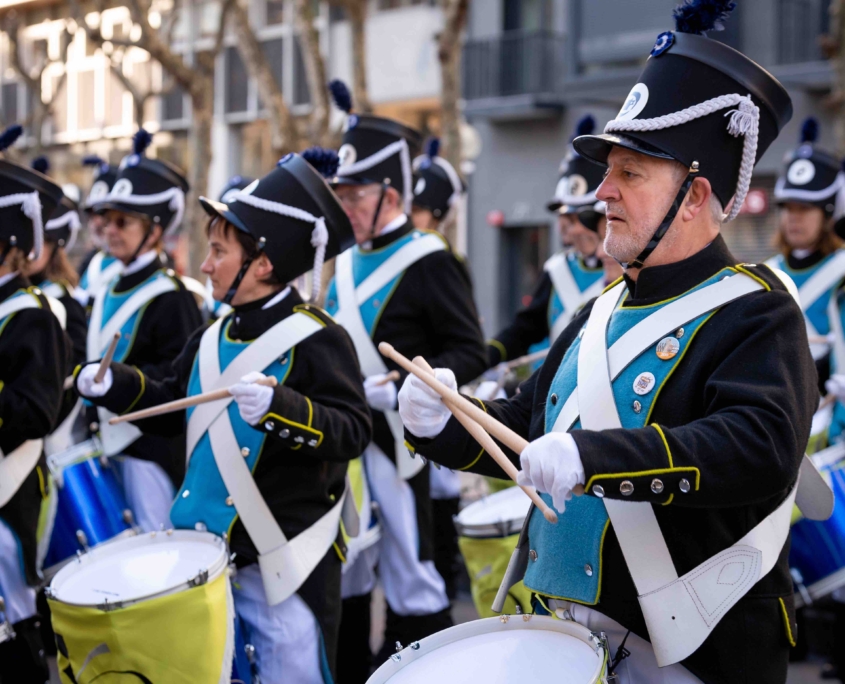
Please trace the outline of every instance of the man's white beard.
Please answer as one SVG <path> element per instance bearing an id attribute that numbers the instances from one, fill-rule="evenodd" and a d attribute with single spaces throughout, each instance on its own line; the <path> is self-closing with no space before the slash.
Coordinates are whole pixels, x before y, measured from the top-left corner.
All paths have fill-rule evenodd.
<path id="1" fill-rule="evenodd" d="M 608 228 L 604 243 L 604 249 L 606 253 L 621 263 L 627 263 L 633 261 L 643 250 L 648 243 L 650 236 L 646 236 L 634 235 L 630 233 L 614 235 L 612 230 Z"/>

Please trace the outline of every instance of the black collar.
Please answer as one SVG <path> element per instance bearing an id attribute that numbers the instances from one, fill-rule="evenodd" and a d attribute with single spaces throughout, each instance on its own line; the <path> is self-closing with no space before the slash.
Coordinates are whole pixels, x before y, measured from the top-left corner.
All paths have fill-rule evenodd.
<path id="1" fill-rule="evenodd" d="M 791 269 L 800 270 L 809 268 L 815 265 L 826 257 L 819 251 L 815 251 L 804 258 L 795 258 L 791 252 L 786 259 L 787 264 Z"/>
<path id="2" fill-rule="evenodd" d="M 4 301 L 10 297 L 19 290 L 29 287 L 29 281 L 24 277 L 19 274 L 0 287 L 0 301 Z"/>
<path id="3" fill-rule="evenodd" d="M 229 317 L 230 322 L 229 333 L 229 338 L 245 341 L 254 340 L 277 323 L 291 315 L 295 306 L 303 304 L 303 300 L 295 288 L 291 287 L 291 292 L 279 302 L 266 309 L 261 308 L 279 293 L 273 294 L 258 300 L 234 307 L 234 311 Z"/>
<path id="4" fill-rule="evenodd" d="M 163 265 L 160 259 L 156 258 L 149 264 L 138 271 L 127 275 L 121 275 L 115 284 L 114 288 L 114 292 L 118 293 L 127 291 L 139 285 L 148 279 L 159 270 L 163 269 Z"/>
<path id="5" fill-rule="evenodd" d="M 371 242 L 372 243 L 371 250 L 377 250 L 385 247 L 389 245 L 413 231 L 414 227 L 410 220 L 406 215 L 406 221 L 404 225 L 384 235 L 380 235 L 374 238 Z"/>
<path id="6" fill-rule="evenodd" d="M 735 265 L 737 261 L 729 251 L 721 235 L 706 247 L 695 254 L 679 262 L 643 268 L 635 283 L 627 274 L 623 276 L 631 294 L 624 304 L 640 306 L 652 304 L 680 295 L 698 285 L 724 268 Z"/>

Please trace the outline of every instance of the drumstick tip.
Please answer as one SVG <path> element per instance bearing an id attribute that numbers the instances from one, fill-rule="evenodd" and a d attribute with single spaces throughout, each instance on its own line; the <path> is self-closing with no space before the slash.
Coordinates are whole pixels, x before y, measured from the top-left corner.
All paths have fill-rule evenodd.
<path id="1" fill-rule="evenodd" d="M 387 342 L 382 341 L 378 346 L 378 349 L 383 355 L 388 356 L 395 351 L 393 346 Z"/>

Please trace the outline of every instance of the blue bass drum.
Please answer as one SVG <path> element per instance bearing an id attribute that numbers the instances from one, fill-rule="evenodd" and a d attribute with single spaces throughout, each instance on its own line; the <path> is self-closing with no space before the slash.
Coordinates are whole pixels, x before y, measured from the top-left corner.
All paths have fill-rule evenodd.
<path id="1" fill-rule="evenodd" d="M 55 514 L 48 548 L 43 563 L 45 577 L 49 579 L 70 559 L 79 553 L 120 536 L 133 535 L 132 514 L 126 502 L 115 465 L 102 457 L 99 441 L 93 438 L 61 453 L 48 457 L 48 466 L 53 478 L 57 499 Z"/>
<path id="2" fill-rule="evenodd" d="M 839 443 L 813 455 L 812 459 L 833 490 L 835 501 L 833 513 L 827 521 L 817 521 L 801 518 L 793 525 L 791 532 L 790 568 L 796 587 L 796 605 L 801 607 L 830 594 L 845 585 L 845 443 Z"/>

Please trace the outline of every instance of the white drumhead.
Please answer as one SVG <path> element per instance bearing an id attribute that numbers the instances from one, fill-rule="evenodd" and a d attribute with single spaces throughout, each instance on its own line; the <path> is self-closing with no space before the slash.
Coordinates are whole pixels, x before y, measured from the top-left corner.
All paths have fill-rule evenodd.
<path id="1" fill-rule="evenodd" d="M 106 543 L 81 556 L 60 570 L 50 584 L 52 597 L 61 602 L 84 606 L 100 606 L 106 603 L 130 603 L 183 590 L 201 573 L 207 572 L 209 581 L 216 578 L 227 567 L 227 553 L 224 541 L 212 534 L 187 530 L 177 530 L 142 535 Z"/>
<path id="2" fill-rule="evenodd" d="M 531 505 L 530 498 L 518 487 L 512 487 L 483 498 L 471 504 L 461 511 L 456 519 L 460 533 L 466 536 L 477 536 L 475 533 L 491 536 L 489 527 L 500 527 L 507 531 L 499 536 L 505 536 L 519 531 Z"/>
<path id="3" fill-rule="evenodd" d="M 458 625 L 419 641 L 418 648 L 408 647 L 382 665 L 370 679 L 367 684 L 415 684 L 479 682 L 486 684 L 509 684 L 513 682 L 555 681 L 570 684 L 594 684 L 600 681 L 605 662 L 604 650 L 596 646 L 588 629 L 573 622 L 559 620 L 549 617 L 531 616 L 527 622 L 520 616 L 511 616 L 507 623 L 502 623 L 500 618 L 488 618 Z"/>

